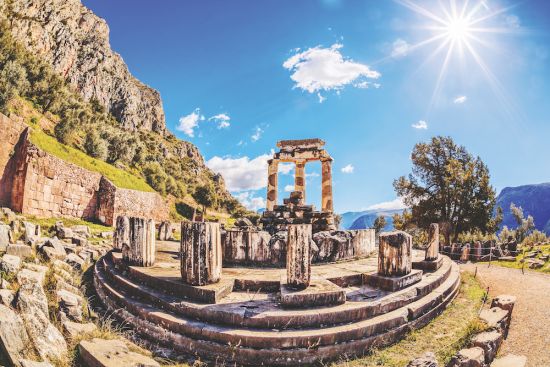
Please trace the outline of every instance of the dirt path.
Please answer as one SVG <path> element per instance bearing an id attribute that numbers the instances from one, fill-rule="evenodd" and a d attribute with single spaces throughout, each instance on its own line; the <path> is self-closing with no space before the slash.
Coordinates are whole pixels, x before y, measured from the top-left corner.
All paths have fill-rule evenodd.
<path id="1" fill-rule="evenodd" d="M 527 367 L 550 367 L 550 275 L 525 270 L 525 275 L 520 270 L 501 267 L 493 265 L 489 267 L 485 265 L 467 264 L 461 265 L 461 269 L 474 272 L 477 265 L 477 276 L 485 285 L 490 287 L 490 296 L 496 296 L 500 294 L 509 294 L 518 297 L 513 313 L 511 327 L 508 337 L 504 342 L 499 354 L 504 355 L 509 353 L 527 356 L 528 360 Z"/>

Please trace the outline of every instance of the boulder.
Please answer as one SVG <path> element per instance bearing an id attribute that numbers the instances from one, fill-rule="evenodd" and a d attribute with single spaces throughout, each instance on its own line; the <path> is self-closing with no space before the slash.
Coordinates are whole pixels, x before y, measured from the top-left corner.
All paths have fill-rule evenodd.
<path id="1" fill-rule="evenodd" d="M 528 259 L 527 262 L 529 268 L 532 269 L 538 269 L 542 268 L 545 264 L 545 262 L 541 260 L 537 259 Z"/>
<path id="2" fill-rule="evenodd" d="M 21 283 L 17 297 L 16 305 L 27 327 L 27 331 L 32 341 L 35 348 L 42 359 L 57 358 L 62 358 L 67 352 L 67 345 L 61 333 L 50 322 L 48 310 L 48 301 L 40 282 L 30 277 L 27 281 Z"/>
<path id="3" fill-rule="evenodd" d="M 82 258 L 75 254 L 69 254 L 64 261 L 76 270 L 82 270 L 85 264 L 85 262 Z"/>
<path id="4" fill-rule="evenodd" d="M 90 341 L 81 341 L 78 346 L 80 356 L 85 365 L 107 367 L 117 367 L 121 366 L 130 367 L 161 367 L 158 363 L 151 358 L 134 352 L 130 351 L 127 345 L 121 340 L 107 340 L 95 338 Z"/>
<path id="5" fill-rule="evenodd" d="M 66 320 L 62 322 L 63 329 L 66 335 L 72 338 L 93 332 L 97 330 L 97 326 L 93 323 L 79 323 Z"/>
<path id="6" fill-rule="evenodd" d="M 484 356 L 484 350 L 479 347 L 472 347 L 474 348 L 464 349 L 460 350 L 455 356 L 453 356 L 448 366 L 451 367 L 485 367 Z"/>
<path id="7" fill-rule="evenodd" d="M 12 255 L 20 257 L 22 259 L 24 259 L 28 257 L 32 257 L 33 254 L 32 247 L 28 245 L 22 243 L 18 243 L 16 244 L 11 244 L 7 246 L 7 248 L 6 253 Z"/>
<path id="8" fill-rule="evenodd" d="M 15 274 L 20 270 L 21 266 L 21 258 L 17 256 L 6 254 L 5 253 L 0 260 L 0 271 L 2 271 L 8 274 Z"/>
<path id="9" fill-rule="evenodd" d="M 25 355 L 28 348 L 31 343 L 22 318 L 15 313 L 12 309 L 4 305 L 0 304 L 0 351 L 3 351 L 7 360 L 15 366 L 21 366 L 20 361 Z"/>
<path id="10" fill-rule="evenodd" d="M 7 289 L 0 289 L 0 304 L 3 304 L 4 306 L 11 307 L 13 301 L 15 296 L 15 292 L 13 290 Z"/>
<path id="11" fill-rule="evenodd" d="M 91 237 L 91 232 L 90 228 L 86 225 L 74 225 L 76 226 L 72 226 L 71 229 L 73 233 L 82 237 L 87 238 Z"/>
<path id="12" fill-rule="evenodd" d="M 407 366 L 408 367 L 438 367 L 438 363 L 435 354 L 432 352 L 426 352 L 422 357 L 416 358 L 410 362 Z"/>
<path id="13" fill-rule="evenodd" d="M 86 237 L 80 235 L 76 235 L 76 233 L 72 238 L 72 244 L 74 244 L 77 246 L 86 246 L 88 245 L 88 241 Z"/>
<path id="14" fill-rule="evenodd" d="M 9 226 L 4 224 L 0 224 L 0 252 L 4 252 L 7 248 L 11 241 L 9 240 L 11 239 L 10 232 L 11 230 Z"/>
<path id="15" fill-rule="evenodd" d="M 74 234 L 71 228 L 64 227 L 61 222 L 61 225 L 59 226 L 56 225 L 56 234 L 59 239 L 72 239 L 74 235 Z"/>
<path id="16" fill-rule="evenodd" d="M 59 304 L 60 311 L 64 312 L 70 320 L 80 322 L 82 322 L 82 297 L 78 295 L 63 289 L 59 289 L 56 293 Z"/>

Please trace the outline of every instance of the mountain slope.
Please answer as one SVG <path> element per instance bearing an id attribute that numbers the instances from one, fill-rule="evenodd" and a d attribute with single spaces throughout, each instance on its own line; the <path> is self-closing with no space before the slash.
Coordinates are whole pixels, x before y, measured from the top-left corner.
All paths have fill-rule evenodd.
<path id="1" fill-rule="evenodd" d="M 166 129 L 165 120 L 160 94 L 155 90 L 145 85 L 131 75 L 120 55 L 111 50 L 109 42 L 109 29 L 106 22 L 81 4 L 79 0 L 0 0 L 0 16 L 8 22 L 13 37 L 27 49 L 47 62 L 76 89 L 85 101 L 95 100 L 114 116 L 126 130 L 149 130 L 164 134 Z"/>
<path id="2" fill-rule="evenodd" d="M 496 205 L 501 207 L 504 213 L 504 217 L 501 226 L 505 225 L 514 229 L 517 225 L 510 210 L 510 204 L 512 203 L 523 208 L 524 216 L 532 215 L 535 221 L 536 228 L 550 235 L 550 183 L 544 183 L 540 184 L 526 185 L 515 187 L 506 187 L 498 195 Z"/>
<path id="3" fill-rule="evenodd" d="M 393 220 L 392 216 L 396 213 L 402 214 L 403 209 L 389 210 L 382 210 L 375 209 L 358 212 L 347 212 L 342 214 L 341 229 L 361 229 L 372 228 L 374 224 L 375 219 L 379 216 L 384 216 L 386 220 L 386 225 L 384 230 L 389 230 L 393 229 Z"/>

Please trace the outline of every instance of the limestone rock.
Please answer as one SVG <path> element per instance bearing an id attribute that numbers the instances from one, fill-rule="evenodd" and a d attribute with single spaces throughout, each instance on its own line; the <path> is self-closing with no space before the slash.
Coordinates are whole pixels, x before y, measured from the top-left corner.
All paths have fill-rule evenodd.
<path id="1" fill-rule="evenodd" d="M 59 259 L 64 260 L 67 255 L 65 248 L 61 242 L 55 237 L 47 240 L 39 247 L 39 251 L 44 254 L 45 257 L 49 260 Z"/>
<path id="2" fill-rule="evenodd" d="M 0 217 L 1 217 L 7 220 L 5 221 L 9 223 L 11 222 L 17 218 L 17 216 L 11 209 L 6 207 L 2 207 L 1 209 L 0 207 Z"/>
<path id="3" fill-rule="evenodd" d="M 73 253 L 74 254 L 70 254 L 65 258 L 65 262 L 71 266 L 76 270 L 82 270 L 85 264 L 85 262 L 82 258 L 77 255 Z"/>
<path id="4" fill-rule="evenodd" d="M 493 330 L 480 333 L 474 336 L 472 342 L 473 346 L 479 347 L 484 350 L 485 360 L 486 363 L 490 363 L 495 357 L 501 344 L 503 339 L 503 335 L 497 330 Z"/>
<path id="5" fill-rule="evenodd" d="M 502 330 L 506 330 L 508 323 L 508 312 L 498 307 L 493 307 L 493 308 L 482 310 L 479 316 L 481 320 L 485 322 L 489 327 L 498 328 Z"/>
<path id="6" fill-rule="evenodd" d="M 13 290 L 7 289 L 0 289 L 0 304 L 3 304 L 4 306 L 11 307 L 13 301 L 15 296 L 15 292 Z"/>
<path id="7" fill-rule="evenodd" d="M 19 243 L 15 244 L 11 244 L 7 246 L 6 253 L 12 255 L 17 256 L 22 259 L 24 259 L 33 255 L 32 247 L 28 245 L 22 243 Z"/>
<path id="8" fill-rule="evenodd" d="M 26 243 L 33 243 L 40 238 L 41 233 L 40 226 L 41 225 L 36 225 L 30 222 L 25 221 L 23 222 L 24 232 L 23 237 Z"/>
<path id="9" fill-rule="evenodd" d="M 48 306 L 48 301 L 40 282 L 30 279 L 20 285 L 17 297 L 16 305 L 27 327 L 27 331 L 40 357 L 44 359 L 53 358 L 61 358 L 67 351 L 67 345 L 61 333 L 51 323 L 49 319 Z"/>
<path id="10" fill-rule="evenodd" d="M 0 304 L 0 349 L 6 352 L 6 357 L 14 366 L 20 366 L 19 360 L 25 356 L 25 352 L 30 344 L 30 341 L 23 320 L 10 308 Z"/>
<path id="11" fill-rule="evenodd" d="M 22 269 L 17 275 L 17 280 L 20 285 L 37 282 L 37 283 L 42 284 L 44 283 L 45 277 L 45 273 L 36 272 L 29 269 Z"/>
<path id="12" fill-rule="evenodd" d="M 1 15 L 10 20 L 10 29 L 15 39 L 31 52 L 45 60 L 54 70 L 65 78 L 86 101 L 93 99 L 114 115 L 124 128 L 135 131 L 140 130 L 154 131 L 162 134 L 166 131 L 164 114 L 159 92 L 145 85 L 132 76 L 120 55 L 112 50 L 109 43 L 109 29 L 107 23 L 81 4 L 80 0 L 41 0 L 35 1 L 25 0 L 11 3 Z"/>
<path id="13" fill-rule="evenodd" d="M 496 307 L 498 307 L 509 312 L 511 314 L 513 310 L 514 306 L 516 302 L 516 297 L 511 295 L 500 295 L 492 299 L 491 308 Z"/>
<path id="14" fill-rule="evenodd" d="M 75 234 L 74 234 L 71 240 L 72 244 L 76 245 L 77 246 L 86 246 L 88 245 L 88 241 L 87 237 L 81 235 Z"/>
<path id="15" fill-rule="evenodd" d="M 431 352 L 426 352 L 422 357 L 416 358 L 410 362 L 407 366 L 408 367 L 438 367 L 438 363 L 435 354 Z"/>
<path id="16" fill-rule="evenodd" d="M 90 341 L 82 341 L 78 346 L 79 351 L 82 359 L 86 365 L 106 367 L 117 367 L 121 366 L 130 367 L 161 367 L 158 363 L 149 357 L 130 351 L 127 345 L 122 340 L 107 340 L 95 338 Z"/>
<path id="17" fill-rule="evenodd" d="M 59 305 L 61 311 L 63 312 L 73 321 L 82 322 L 82 297 L 78 295 L 63 289 L 61 289 L 56 292 Z"/>
<path id="18" fill-rule="evenodd" d="M 0 279 L 0 289 L 10 289 L 10 284 L 5 279 L 1 278 Z"/>
<path id="19" fill-rule="evenodd" d="M 6 254 L 0 259 L 0 270 L 3 271 L 8 274 L 15 274 L 20 270 L 21 266 L 21 259 L 17 256 Z"/>
<path id="20" fill-rule="evenodd" d="M 495 359 L 491 365 L 491 367 L 525 367 L 527 362 L 527 358 L 524 356 L 515 355 L 511 354 L 508 354 L 508 355 Z"/>
<path id="21" fill-rule="evenodd" d="M 71 229 L 73 233 L 83 237 L 87 238 L 91 237 L 91 232 L 90 228 L 86 225 L 75 225 L 71 227 Z"/>
<path id="22" fill-rule="evenodd" d="M 460 350 L 455 356 L 453 356 L 449 364 L 449 367 L 485 367 L 484 356 L 484 352 L 482 348 L 478 347 L 472 347 L 474 348 L 464 349 Z"/>
<path id="23" fill-rule="evenodd" d="M 0 252 L 6 251 L 7 247 L 10 243 L 10 232 L 11 230 L 9 226 L 4 224 L 0 224 Z"/>
<path id="24" fill-rule="evenodd" d="M 74 322 L 67 320 L 62 322 L 63 329 L 66 334 L 72 338 L 93 332 L 97 329 L 96 325 L 92 323 L 80 323 Z"/>

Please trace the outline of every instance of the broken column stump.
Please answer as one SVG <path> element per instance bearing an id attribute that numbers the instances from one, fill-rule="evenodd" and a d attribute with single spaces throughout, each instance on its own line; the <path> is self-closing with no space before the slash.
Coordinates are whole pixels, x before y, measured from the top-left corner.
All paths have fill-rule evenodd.
<path id="1" fill-rule="evenodd" d="M 116 222 L 116 228 L 113 237 L 113 247 L 118 250 L 122 250 L 125 244 L 129 246 L 129 218 L 125 216 L 118 216 Z"/>
<path id="2" fill-rule="evenodd" d="M 428 244 L 425 251 L 425 261 L 412 262 L 414 263 L 412 265 L 414 269 L 419 269 L 427 271 L 434 271 L 440 268 L 444 259 L 439 255 L 439 248 L 440 244 L 439 235 L 439 226 L 436 222 L 429 225 L 428 236 Z"/>
<path id="3" fill-rule="evenodd" d="M 421 280 L 422 274 L 422 270 L 412 270 L 412 237 L 404 231 L 394 231 L 380 234 L 379 239 L 378 268 L 378 272 L 373 274 L 364 274 L 365 280 L 370 285 L 386 290 L 395 291 L 404 288 Z"/>
<path id="4" fill-rule="evenodd" d="M 162 241 L 166 241 L 174 239 L 173 238 L 173 230 L 172 223 L 168 221 L 164 221 L 160 223 L 158 231 L 158 240 Z"/>
<path id="5" fill-rule="evenodd" d="M 303 289 L 308 287 L 310 283 L 311 273 L 311 256 L 312 228 L 311 224 L 297 224 L 295 225 L 289 225 L 288 229 L 287 252 L 287 259 L 286 263 L 287 275 L 287 285 L 292 288 L 299 289 Z"/>
<path id="6" fill-rule="evenodd" d="M 155 259 L 156 244 L 155 243 L 155 225 L 153 219 L 148 219 L 133 217 L 129 217 L 129 233 L 128 244 L 123 244 L 122 252 L 123 258 L 129 265 L 145 267 L 154 265 Z"/>
<path id="7" fill-rule="evenodd" d="M 220 223 L 208 222 L 182 222 L 181 231 L 181 273 L 183 281 L 188 284 L 196 286 L 201 286 L 218 282 L 220 280 L 222 268 L 222 253 Z"/>

